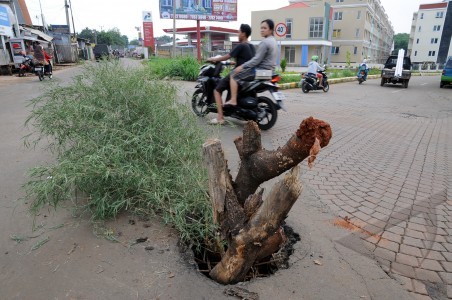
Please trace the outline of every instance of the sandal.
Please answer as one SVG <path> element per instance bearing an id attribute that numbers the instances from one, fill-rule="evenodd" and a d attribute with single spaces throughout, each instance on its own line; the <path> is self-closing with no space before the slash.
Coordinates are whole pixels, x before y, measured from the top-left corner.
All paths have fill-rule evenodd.
<path id="1" fill-rule="evenodd" d="M 222 119 L 221 121 L 215 118 L 211 119 L 208 123 L 211 125 L 224 125 L 225 123 L 224 119 L 223 121 Z"/>

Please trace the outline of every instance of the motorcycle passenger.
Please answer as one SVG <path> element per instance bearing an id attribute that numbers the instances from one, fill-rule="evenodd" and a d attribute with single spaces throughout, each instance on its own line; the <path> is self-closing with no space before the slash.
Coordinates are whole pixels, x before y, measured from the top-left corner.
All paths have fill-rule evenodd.
<path id="1" fill-rule="evenodd" d="M 35 62 L 34 60 L 35 65 L 40 64 L 47 66 L 48 64 L 47 60 L 45 59 L 44 50 L 42 46 L 39 41 L 35 41 L 34 43 L 33 41 L 34 58 Z"/>
<path id="2" fill-rule="evenodd" d="M 308 68 L 307 72 L 309 76 L 310 73 L 311 75 L 316 77 L 319 81 L 319 87 L 322 88 L 323 88 L 323 75 L 317 72 L 320 71 L 324 71 L 324 68 L 320 67 L 320 66 L 317 61 L 318 61 L 318 57 L 319 56 L 315 55 L 311 57 L 312 61 L 308 64 Z"/>
<path id="3" fill-rule="evenodd" d="M 364 71 L 364 73 L 363 80 L 366 81 L 368 73 L 369 67 L 368 69 L 367 60 L 365 59 L 363 59 L 363 62 L 359 65 L 358 74 L 362 71 Z"/>
<path id="4" fill-rule="evenodd" d="M 255 56 L 250 60 L 239 66 L 233 70 L 230 81 L 231 95 L 230 101 L 226 102 L 225 105 L 236 106 L 237 104 L 238 82 L 243 81 L 252 81 L 255 77 L 256 69 L 270 70 L 274 71 L 276 63 L 277 53 L 278 53 L 276 40 L 273 35 L 274 31 L 274 23 L 272 19 L 267 19 L 261 22 L 260 29 L 261 36 L 264 38 L 258 46 Z"/>
<path id="5" fill-rule="evenodd" d="M 213 57 L 206 60 L 210 62 L 215 62 L 224 61 L 234 57 L 236 68 L 244 63 L 248 61 L 253 57 L 255 53 L 255 49 L 253 45 L 248 42 L 248 39 L 251 34 L 251 27 L 247 24 L 241 24 L 238 37 L 240 43 L 229 53 L 225 55 L 218 57 Z M 217 109 L 217 118 L 210 120 L 209 124 L 223 124 L 224 122 L 222 103 L 222 93 L 229 88 L 230 84 L 230 73 L 227 76 L 220 80 L 216 87 L 214 91 L 214 95 L 216 103 Z"/>

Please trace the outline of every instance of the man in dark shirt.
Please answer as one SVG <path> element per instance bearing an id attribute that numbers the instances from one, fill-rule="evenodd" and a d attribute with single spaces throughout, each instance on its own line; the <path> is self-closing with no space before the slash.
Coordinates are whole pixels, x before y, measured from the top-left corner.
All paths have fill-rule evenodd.
<path id="1" fill-rule="evenodd" d="M 230 53 L 223 56 L 217 57 L 213 57 L 206 60 L 212 62 L 217 62 L 227 60 L 231 58 L 235 58 L 235 66 L 237 67 L 241 65 L 251 59 L 255 54 L 255 50 L 252 44 L 248 43 L 248 39 L 251 34 L 251 27 L 246 24 L 241 24 L 238 37 L 239 37 L 240 44 L 235 47 Z M 214 92 L 217 108 L 217 118 L 210 120 L 210 124 L 223 124 L 224 122 L 222 105 L 222 93 L 229 88 L 230 84 L 230 76 L 229 74 L 219 82 Z"/>

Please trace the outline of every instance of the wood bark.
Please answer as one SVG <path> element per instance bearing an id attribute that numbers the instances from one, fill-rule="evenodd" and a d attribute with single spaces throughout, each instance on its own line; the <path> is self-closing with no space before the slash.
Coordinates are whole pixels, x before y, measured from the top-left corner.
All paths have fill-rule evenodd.
<path id="1" fill-rule="evenodd" d="M 218 282 L 225 284 L 235 283 L 243 280 L 248 272 L 255 262 L 278 251 L 285 241 L 285 237 L 281 225 L 293 205 L 301 193 L 302 187 L 299 181 L 299 163 L 307 158 L 310 166 L 314 160 L 321 147 L 328 145 L 332 132 L 328 123 L 311 117 L 304 120 L 297 131 L 284 146 L 274 151 L 269 151 L 262 148 L 260 132 L 256 123 L 250 121 L 245 126 L 243 136 L 236 139 L 235 142 L 241 161 L 239 172 L 234 182 L 231 178 L 219 139 L 205 142 L 203 149 L 204 159 L 207 163 L 209 175 L 209 190 L 215 222 L 219 225 L 221 236 L 227 243 L 227 249 L 222 256 L 221 261 L 210 271 L 210 276 Z M 262 199 L 263 190 L 256 192 L 260 184 L 283 173 L 290 170 L 281 181 L 275 184 L 265 200 Z"/>

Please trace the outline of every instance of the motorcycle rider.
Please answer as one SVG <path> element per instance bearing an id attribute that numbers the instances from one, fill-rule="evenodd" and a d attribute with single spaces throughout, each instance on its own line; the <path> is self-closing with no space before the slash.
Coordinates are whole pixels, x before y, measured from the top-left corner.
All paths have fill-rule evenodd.
<path id="1" fill-rule="evenodd" d="M 366 81 L 368 73 L 369 67 L 368 69 L 367 60 L 365 59 L 363 59 L 363 61 L 359 66 L 358 73 L 359 75 L 359 72 L 364 71 L 364 73 L 363 80 Z"/>
<path id="2" fill-rule="evenodd" d="M 313 55 L 311 58 L 311 62 L 308 64 L 308 68 L 307 72 L 308 74 L 312 74 L 312 76 L 316 76 L 316 77 L 319 81 L 319 85 L 317 85 L 321 88 L 323 88 L 323 75 L 317 72 L 320 71 L 324 71 L 324 68 L 320 67 L 320 66 L 317 61 L 318 61 L 318 57 L 317 55 Z"/>
<path id="3" fill-rule="evenodd" d="M 236 68 L 244 63 L 248 61 L 253 57 L 255 53 L 255 49 L 253 45 L 248 42 L 248 39 L 251 34 L 251 27 L 247 24 L 241 24 L 238 32 L 239 34 L 238 36 L 240 44 L 235 47 L 231 52 L 225 55 L 218 57 L 213 57 L 206 60 L 211 62 L 215 62 L 224 61 L 234 57 Z M 214 95 L 216 103 L 217 109 L 217 118 L 210 120 L 209 124 L 223 124 L 224 122 L 222 102 L 222 93 L 229 88 L 230 84 L 230 73 L 227 76 L 220 80 L 216 87 L 214 91 Z"/>
<path id="4" fill-rule="evenodd" d="M 232 73 L 230 83 L 231 93 L 231 97 L 230 101 L 226 102 L 224 106 L 237 106 L 238 82 L 241 81 L 252 81 L 255 77 L 256 69 L 270 70 L 274 71 L 278 50 L 276 41 L 273 35 L 274 31 L 274 23 L 272 19 L 267 19 L 261 22 L 260 31 L 262 37 L 264 38 L 258 46 L 255 56 L 250 60 L 234 69 Z"/>

